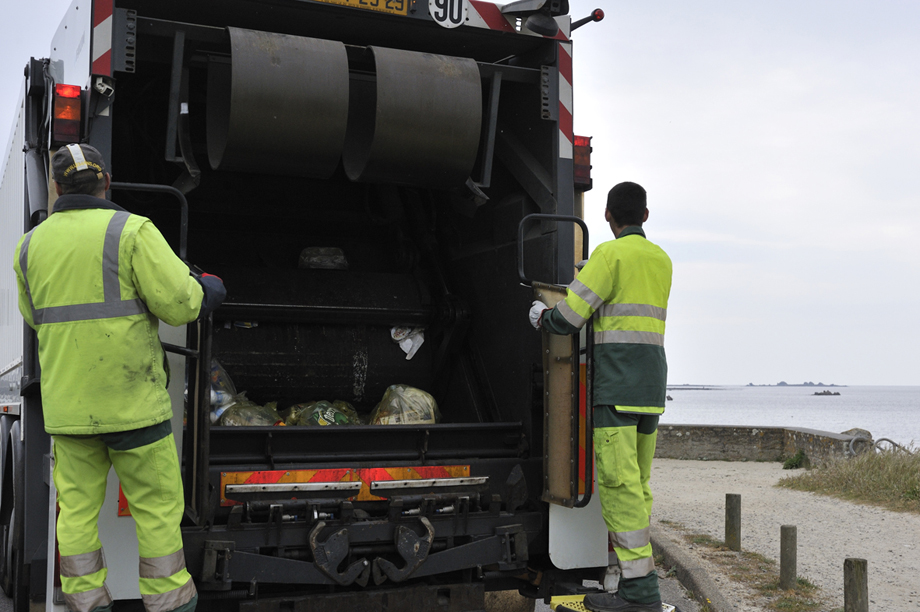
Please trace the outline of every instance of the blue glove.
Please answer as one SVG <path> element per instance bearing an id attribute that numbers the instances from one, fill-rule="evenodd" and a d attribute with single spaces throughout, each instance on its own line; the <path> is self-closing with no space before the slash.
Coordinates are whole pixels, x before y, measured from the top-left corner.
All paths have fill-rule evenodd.
<path id="1" fill-rule="evenodd" d="M 212 274 L 203 273 L 199 275 L 193 275 L 201 285 L 204 293 L 199 313 L 199 319 L 203 319 L 220 305 L 224 300 L 226 296 L 226 291 L 222 279 Z"/>

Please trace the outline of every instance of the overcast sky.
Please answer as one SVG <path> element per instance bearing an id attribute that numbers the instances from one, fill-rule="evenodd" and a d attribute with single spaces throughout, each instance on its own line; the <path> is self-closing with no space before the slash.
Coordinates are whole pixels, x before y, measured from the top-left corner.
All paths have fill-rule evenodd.
<path id="1" fill-rule="evenodd" d="M 594 190 L 586 196 L 593 246 L 611 236 L 602 218 L 606 192 L 617 181 L 640 182 L 649 192 L 648 237 L 670 253 L 675 268 L 666 340 L 671 384 L 754 384 L 807 381 L 856 385 L 920 385 L 920 94 L 920 2 L 823 0 L 650 0 L 646 1 L 570 0 L 574 18 L 601 7 L 607 19 L 575 31 L 575 132 L 593 137 Z M 5 144 L 24 68 L 29 56 L 47 57 L 52 36 L 69 0 L 32 0 L 7 4 L 0 30 L 0 136 Z"/>

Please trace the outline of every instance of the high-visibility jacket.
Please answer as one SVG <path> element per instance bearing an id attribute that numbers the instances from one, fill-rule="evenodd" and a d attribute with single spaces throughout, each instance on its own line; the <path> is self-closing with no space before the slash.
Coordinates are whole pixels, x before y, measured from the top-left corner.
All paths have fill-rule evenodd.
<path id="1" fill-rule="evenodd" d="M 55 209 L 48 219 L 20 239 L 13 261 L 19 288 L 19 308 L 25 320 L 37 332 L 41 373 L 41 389 L 46 430 L 52 434 L 89 435 L 137 429 L 161 423 L 173 415 L 167 388 L 168 367 L 158 335 L 158 318 L 175 327 L 197 319 L 204 295 L 201 287 L 149 219 L 129 213 L 102 198 L 86 195 L 63 195 L 55 203 Z"/>
<path id="2" fill-rule="evenodd" d="M 666 397 L 667 365 L 664 347 L 665 322 L 672 277 L 672 261 L 661 248 L 647 240 L 640 226 L 628 226 L 617 239 L 603 243 L 596 248 L 575 281 L 570 284 L 565 300 L 542 316 L 542 326 L 552 333 L 563 334 L 576 333 L 594 316 L 594 406 L 615 406 L 618 412 L 660 414 L 664 412 Z M 595 426 L 609 426 L 596 419 Z"/>

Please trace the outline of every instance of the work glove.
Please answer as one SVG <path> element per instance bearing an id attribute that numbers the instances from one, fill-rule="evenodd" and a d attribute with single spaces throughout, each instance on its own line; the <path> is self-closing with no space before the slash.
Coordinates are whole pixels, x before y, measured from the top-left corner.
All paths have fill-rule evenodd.
<path id="1" fill-rule="evenodd" d="M 607 567 L 603 574 L 603 587 L 606 592 L 613 593 L 617 591 L 621 575 L 621 568 L 617 565 Z"/>
<path id="2" fill-rule="evenodd" d="M 529 312 L 529 316 L 530 322 L 535 329 L 540 329 L 542 325 L 541 323 L 541 319 L 544 312 L 549 309 L 547 305 L 541 301 L 535 299 Z"/>
<path id="3" fill-rule="evenodd" d="M 222 279 L 218 276 L 206 273 L 195 274 L 193 270 L 192 274 L 202 287 L 204 293 L 199 313 L 199 319 L 203 319 L 223 302 L 226 296 L 226 291 Z"/>

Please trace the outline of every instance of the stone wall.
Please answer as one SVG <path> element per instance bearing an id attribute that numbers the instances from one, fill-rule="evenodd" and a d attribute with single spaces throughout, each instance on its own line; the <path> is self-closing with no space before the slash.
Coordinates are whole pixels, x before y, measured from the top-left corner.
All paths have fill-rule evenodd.
<path id="1" fill-rule="evenodd" d="M 792 456 L 800 449 L 805 453 L 805 465 L 818 466 L 849 455 L 851 442 L 856 436 L 805 429 L 770 427 L 733 426 L 715 425 L 676 425 L 660 424 L 655 457 L 666 458 L 741 461 L 779 461 Z"/>

